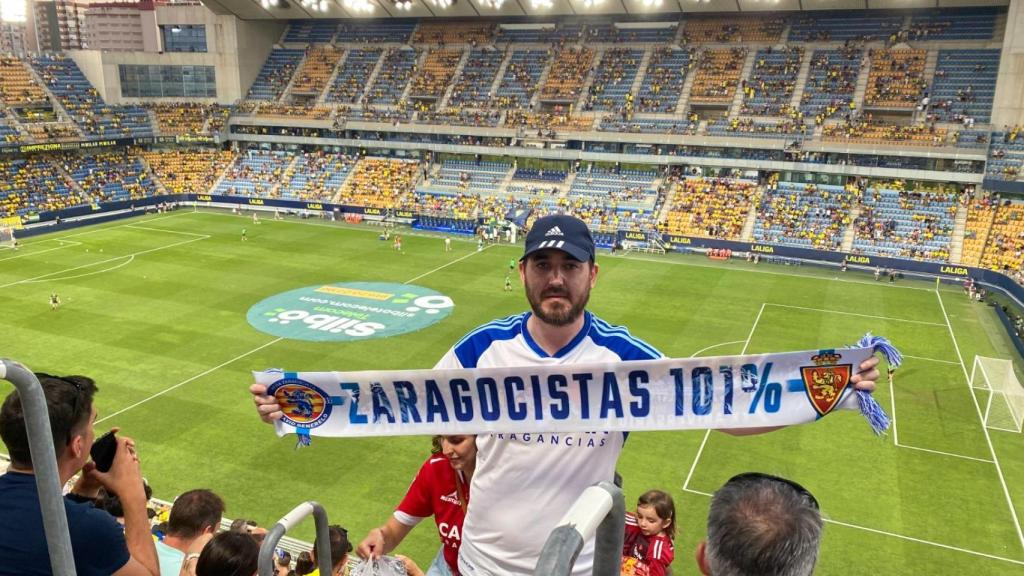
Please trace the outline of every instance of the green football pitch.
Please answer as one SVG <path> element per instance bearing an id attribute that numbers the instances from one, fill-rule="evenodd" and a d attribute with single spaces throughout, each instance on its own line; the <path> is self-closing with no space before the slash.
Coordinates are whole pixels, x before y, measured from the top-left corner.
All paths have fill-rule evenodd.
<path id="1" fill-rule="evenodd" d="M 267 526 L 304 499 L 323 502 L 333 522 L 346 526 L 355 541 L 389 516 L 429 451 L 429 437 L 317 441 L 297 452 L 293 436 L 279 439 L 255 415 L 247 389 L 252 369 L 347 370 L 429 367 L 463 334 L 482 323 L 523 310 L 526 305 L 516 278 L 514 292 L 502 290 L 509 262 L 522 248 L 496 245 L 478 252 L 475 242 L 456 241 L 446 254 L 440 237 L 405 235 L 403 254 L 377 239 L 377 229 L 299 220 L 253 222 L 229 213 L 179 211 L 26 239 L 18 251 L 0 250 L 0 356 L 17 360 L 40 372 L 88 374 L 98 381 L 99 430 L 114 426 L 137 439 L 145 473 L 159 498 L 168 499 L 190 488 L 209 487 L 226 498 L 229 517 L 248 517 Z M 896 423 L 886 437 L 875 437 L 861 417 L 844 411 L 816 423 L 753 437 L 733 437 L 713 431 L 631 434 L 619 464 L 629 508 L 647 488 L 665 489 L 674 496 L 679 514 L 675 574 L 695 574 L 692 553 L 703 532 L 710 494 L 733 474 L 748 471 L 772 472 L 799 481 L 818 497 L 827 521 L 818 574 L 1024 574 L 1024 437 L 985 428 L 980 420 L 987 396 L 973 393 L 967 380 L 976 355 L 1013 359 L 1012 349 L 990 306 L 969 302 L 958 288 L 904 280 L 892 286 L 862 274 L 743 262 L 713 263 L 695 256 L 602 256 L 590 309 L 672 356 L 736 354 L 840 347 L 869 331 L 889 337 L 907 357 L 892 386 L 880 381 L 876 397 Z M 264 298 L 301 287 L 355 281 L 410 283 L 444 293 L 456 303 L 450 315 L 428 328 L 398 336 L 352 342 L 312 342 L 276 337 L 251 328 L 245 314 Z M 433 522 L 425 522 L 398 550 L 426 563 L 439 546 Z M 310 540 L 313 522 L 305 522 L 291 535 Z M 63 306 L 51 312 L 49 293 L 58 292 Z"/>

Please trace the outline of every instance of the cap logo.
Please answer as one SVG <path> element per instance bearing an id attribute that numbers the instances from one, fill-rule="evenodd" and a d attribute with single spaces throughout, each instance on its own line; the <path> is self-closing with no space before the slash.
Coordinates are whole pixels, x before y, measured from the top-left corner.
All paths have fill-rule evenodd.
<path id="1" fill-rule="evenodd" d="M 538 245 L 538 249 L 550 248 L 554 248 L 559 249 L 565 244 L 565 240 L 545 240 Z"/>
<path id="2" fill-rule="evenodd" d="M 548 230 L 545 234 L 545 236 L 564 236 L 564 235 L 559 226 L 554 226 L 554 227 Z"/>

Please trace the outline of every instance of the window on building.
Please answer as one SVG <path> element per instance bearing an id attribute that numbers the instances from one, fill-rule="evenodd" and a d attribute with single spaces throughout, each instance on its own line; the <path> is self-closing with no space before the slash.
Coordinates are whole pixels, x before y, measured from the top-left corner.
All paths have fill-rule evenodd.
<path id="1" fill-rule="evenodd" d="M 153 65 L 119 65 L 122 97 L 152 98 L 163 97 L 192 97 L 209 98 L 216 97 L 216 83 L 214 66 L 175 66 Z"/>
<path id="2" fill-rule="evenodd" d="M 207 52 L 206 32 L 204 25 L 160 25 L 165 52 Z"/>

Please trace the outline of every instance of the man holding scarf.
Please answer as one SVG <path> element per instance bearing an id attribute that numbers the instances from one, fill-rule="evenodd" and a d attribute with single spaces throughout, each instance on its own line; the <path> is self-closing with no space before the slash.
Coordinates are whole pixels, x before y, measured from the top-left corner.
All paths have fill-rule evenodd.
<path id="1" fill-rule="evenodd" d="M 624 432 L 595 432 L 557 435 L 543 434 L 482 434 L 477 437 L 478 461 L 471 488 L 474 498 L 465 518 L 459 567 L 464 576 L 515 576 L 532 574 L 541 550 L 556 523 L 584 489 L 602 481 L 611 481 L 625 440 Z M 657 359 L 664 356 L 648 344 L 631 336 L 626 328 L 610 325 L 586 310 L 590 292 L 596 281 L 599 269 L 595 261 L 595 245 L 586 223 L 574 217 L 554 214 L 537 220 L 526 238 L 526 246 L 518 268 L 532 311 L 491 322 L 471 331 L 445 354 L 434 369 L 466 369 L 598 363 Z M 260 416 L 269 423 L 282 418 L 281 407 L 263 384 L 250 387 Z M 858 365 L 860 372 L 849 380 L 858 390 L 873 390 L 878 360 L 873 357 Z M 573 576 L 590 575 L 593 566 L 594 542 L 588 542 L 576 560 Z M 775 428 L 730 429 L 731 434 L 749 434 L 769 431 Z"/>

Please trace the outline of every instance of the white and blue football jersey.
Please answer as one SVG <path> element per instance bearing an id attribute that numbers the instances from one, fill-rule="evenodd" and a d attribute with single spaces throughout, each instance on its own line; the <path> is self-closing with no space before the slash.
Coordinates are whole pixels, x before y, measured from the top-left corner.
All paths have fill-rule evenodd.
<path id="1" fill-rule="evenodd" d="M 625 438 L 622 432 L 552 433 L 539 430 L 526 434 L 488 434 L 477 437 L 478 456 L 471 488 L 472 495 L 463 530 L 463 542 L 460 552 L 460 571 L 465 576 L 531 575 L 546 539 L 564 514 L 586 488 L 600 481 L 611 481 Z M 659 359 L 663 355 L 647 343 L 633 337 L 625 328 L 611 325 L 586 311 L 582 330 L 561 350 L 551 356 L 538 346 L 526 329 L 531 313 L 527 312 L 488 323 L 467 334 L 435 365 L 436 369 L 479 368 L 572 364 Z M 587 542 L 574 567 L 573 576 L 589 575 L 592 571 L 594 543 Z"/>

